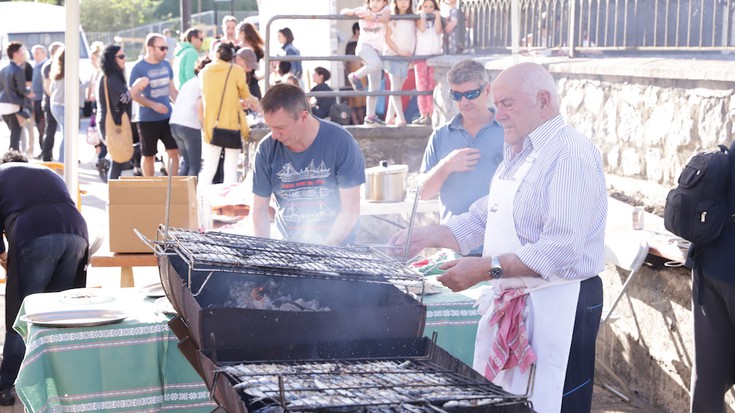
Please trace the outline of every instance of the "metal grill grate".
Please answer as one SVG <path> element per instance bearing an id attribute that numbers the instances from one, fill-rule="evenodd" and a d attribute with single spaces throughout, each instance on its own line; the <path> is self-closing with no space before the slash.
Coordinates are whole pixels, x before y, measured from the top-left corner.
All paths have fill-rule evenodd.
<path id="1" fill-rule="evenodd" d="M 426 411 L 439 412 L 445 409 L 478 406 L 493 406 L 526 405 L 525 397 L 511 395 L 492 383 L 476 380 L 442 368 L 429 360 L 411 358 L 407 359 L 330 361 L 326 362 L 246 363 L 221 367 L 220 371 L 228 375 L 242 395 L 249 403 L 258 402 L 268 406 L 277 406 L 287 411 L 316 411 L 328 409 L 359 407 L 379 407 L 388 411 Z"/>
<path id="2" fill-rule="evenodd" d="M 202 233 L 192 230 L 169 228 L 163 244 L 166 250 L 176 252 L 194 271 L 228 271 L 252 274 L 291 277 L 328 278 L 367 282 L 398 282 L 417 286 L 423 281 L 422 274 L 369 247 L 335 247 L 300 243 L 216 232 Z M 159 229 L 159 241 L 164 239 L 163 229 Z"/>

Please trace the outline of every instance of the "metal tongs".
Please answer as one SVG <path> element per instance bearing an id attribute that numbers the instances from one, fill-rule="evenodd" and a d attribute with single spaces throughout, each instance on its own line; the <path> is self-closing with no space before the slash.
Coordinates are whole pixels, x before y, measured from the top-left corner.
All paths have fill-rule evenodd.
<path id="1" fill-rule="evenodd" d="M 416 192 L 413 204 L 408 228 L 407 235 L 406 243 L 402 245 L 398 244 L 367 244 L 362 246 L 371 248 L 382 249 L 394 249 L 403 248 L 402 261 L 400 261 L 404 264 L 408 262 L 408 252 L 410 244 L 410 241 L 415 221 L 421 188 L 421 184 L 416 187 Z"/>

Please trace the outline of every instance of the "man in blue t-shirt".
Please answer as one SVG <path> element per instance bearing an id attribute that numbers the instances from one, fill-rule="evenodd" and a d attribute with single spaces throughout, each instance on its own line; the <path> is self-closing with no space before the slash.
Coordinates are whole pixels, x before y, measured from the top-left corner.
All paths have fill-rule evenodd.
<path id="1" fill-rule="evenodd" d="M 313 117 L 305 94 L 301 88 L 282 82 L 270 88 L 261 101 L 264 119 L 271 131 L 259 144 L 256 152 L 253 176 L 253 187 L 254 199 L 252 211 L 255 236 L 270 237 L 268 208 L 271 195 L 275 196 L 277 206 L 276 221 L 279 230 L 286 240 L 333 245 L 344 245 L 354 241 L 359 213 L 360 198 L 359 189 L 361 184 L 365 182 L 365 160 L 355 139 L 342 126 Z"/>
<path id="2" fill-rule="evenodd" d="M 503 129 L 495 119 L 494 110 L 487 107 L 491 87 L 488 75 L 482 64 L 470 59 L 457 62 L 449 71 L 447 75 L 450 88 L 450 98 L 456 102 L 460 113 L 449 122 L 436 129 L 431 136 L 424 155 L 419 179 L 422 183 L 421 199 L 429 199 L 439 194 L 441 206 L 441 223 L 446 222 L 450 217 L 467 212 L 471 204 L 489 193 L 490 182 L 498 165 L 502 162 L 504 139 Z M 482 246 L 471 253 L 481 254 Z"/>
<path id="3" fill-rule="evenodd" d="M 147 50 L 144 58 L 136 62 L 132 69 L 129 81 L 131 96 L 140 106 L 138 127 L 141 144 L 142 160 L 142 171 L 144 176 L 154 176 L 154 163 L 159 139 L 163 142 L 172 165 L 168 174 L 177 175 L 179 160 L 179 151 L 170 131 L 169 120 L 171 112 L 171 102 L 176 100 L 177 92 L 173 80 L 173 71 L 168 61 L 165 60 L 168 49 L 165 36 L 157 33 L 151 33 L 146 38 L 146 44 Z M 140 82 L 138 87 L 132 87 L 136 81 Z"/>

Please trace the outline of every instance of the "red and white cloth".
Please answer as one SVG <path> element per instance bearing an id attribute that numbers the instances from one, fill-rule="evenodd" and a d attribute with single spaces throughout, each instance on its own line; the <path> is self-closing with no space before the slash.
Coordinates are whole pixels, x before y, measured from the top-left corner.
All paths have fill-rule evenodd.
<path id="1" fill-rule="evenodd" d="M 504 290 L 494 298 L 494 311 L 489 322 L 491 327 L 497 324 L 497 331 L 485 368 L 485 377 L 492 381 L 501 371 L 519 366 L 520 371 L 524 374 L 537 359 L 536 355 L 529 342 L 527 329 L 523 318 L 523 314 L 528 293 L 522 288 Z"/>

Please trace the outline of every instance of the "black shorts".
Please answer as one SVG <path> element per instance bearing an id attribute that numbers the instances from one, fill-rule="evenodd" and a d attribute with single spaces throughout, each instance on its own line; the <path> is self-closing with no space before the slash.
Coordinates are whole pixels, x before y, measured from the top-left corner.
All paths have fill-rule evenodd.
<path id="1" fill-rule="evenodd" d="M 141 144 L 141 150 L 142 156 L 151 157 L 157 155 L 157 144 L 158 140 L 161 140 L 167 150 L 178 149 L 175 141 L 172 136 L 169 124 L 169 119 L 159 121 L 143 122 L 138 122 L 138 128 Z"/>

